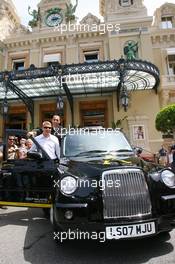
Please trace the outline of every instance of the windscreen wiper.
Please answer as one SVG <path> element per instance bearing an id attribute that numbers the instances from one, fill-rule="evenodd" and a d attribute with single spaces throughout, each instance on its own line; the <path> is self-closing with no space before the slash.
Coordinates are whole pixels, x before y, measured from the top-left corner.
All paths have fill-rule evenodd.
<path id="1" fill-rule="evenodd" d="M 105 154 L 107 153 L 107 151 L 101 150 L 89 150 L 91 151 L 86 151 L 78 153 L 79 154 L 74 155 L 74 157 L 82 156 L 85 155 L 85 156 L 91 154 L 101 153 L 102 155 L 102 153 Z"/>
<path id="2" fill-rule="evenodd" d="M 130 154 L 134 153 L 133 150 L 127 149 L 118 149 L 116 150 L 110 150 L 106 153 L 109 154 L 113 154 L 114 152 L 114 156 L 116 153 L 116 155 L 122 153 L 122 154 L 125 153 L 129 153 L 127 154 L 132 153 Z"/>
<path id="3" fill-rule="evenodd" d="M 125 149 L 120 149 L 116 150 L 111 150 L 107 152 L 108 154 L 113 153 L 121 153 L 126 152 L 133 153 L 133 150 Z"/>

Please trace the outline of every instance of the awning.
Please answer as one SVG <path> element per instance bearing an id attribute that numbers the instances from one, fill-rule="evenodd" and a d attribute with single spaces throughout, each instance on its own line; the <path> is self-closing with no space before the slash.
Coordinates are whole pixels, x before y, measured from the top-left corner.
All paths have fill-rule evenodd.
<path id="1" fill-rule="evenodd" d="M 91 63 L 77 64 L 55 66 L 54 68 L 50 67 L 44 68 L 24 69 L 26 70 L 8 72 L 9 80 L 29 97 L 33 98 L 37 98 L 57 96 L 60 90 L 60 85 L 66 84 L 71 94 L 73 95 L 101 94 L 110 93 L 117 90 L 117 88 L 121 80 L 121 69 L 123 66 L 120 61 L 115 60 L 113 61 L 107 61 Z M 123 81 L 128 91 L 151 89 L 155 88 L 156 89 L 159 83 L 159 72 L 155 65 L 148 62 L 134 60 L 136 61 L 125 61 L 125 73 L 123 77 Z M 5 92 L 3 81 L 3 73 L 0 73 L 0 101 L 3 100 Z M 18 95 L 11 90 L 8 90 L 7 99 L 17 99 Z M 59 76 L 60 66 L 62 70 L 61 83 L 59 83 Z M 62 90 L 63 96 L 65 92 Z"/>
<path id="2" fill-rule="evenodd" d="M 54 62 L 61 62 L 61 54 L 59 53 L 55 54 L 50 54 L 44 55 L 43 59 L 43 63 Z"/>
<path id="3" fill-rule="evenodd" d="M 4 98 L 13 100 L 20 98 L 27 106 L 31 114 L 32 122 L 34 118 L 34 106 L 33 99 L 35 98 L 56 97 L 61 94 L 61 96 L 66 96 L 69 102 L 72 118 L 72 124 L 74 124 L 73 117 L 73 96 L 85 96 L 95 94 L 97 95 L 110 94 L 116 91 L 117 95 L 118 112 L 121 95 L 127 96 L 129 91 L 139 90 L 154 89 L 156 92 L 160 81 L 158 68 L 150 62 L 138 60 L 125 60 L 122 58 L 118 60 L 108 61 L 102 61 L 90 63 L 64 65 L 58 64 L 51 65 L 45 68 L 37 68 L 32 64 L 29 69 L 7 72 L 0 72 L 0 102 L 3 102 Z M 60 54 L 50 54 L 45 57 L 45 62 L 51 60 L 60 58 Z"/>
<path id="4" fill-rule="evenodd" d="M 175 55 L 175 47 L 173 48 L 167 48 L 166 50 L 168 55 Z"/>

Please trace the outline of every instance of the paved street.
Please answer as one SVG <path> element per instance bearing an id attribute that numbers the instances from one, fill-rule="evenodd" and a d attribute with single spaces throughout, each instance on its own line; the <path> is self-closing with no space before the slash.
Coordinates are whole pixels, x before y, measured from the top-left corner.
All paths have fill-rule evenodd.
<path id="1" fill-rule="evenodd" d="M 14 208 L 10 208 L 7 210 L 0 209 L 0 263 L 7 264 L 17 264 L 30 263 L 37 264 L 54 263 L 63 263 L 67 264 L 72 263 L 80 264 L 89 263 L 121 263 L 125 264 L 129 263 L 138 264 L 136 263 L 167 264 L 175 264 L 175 231 L 171 232 L 169 236 L 160 236 L 156 238 L 146 239 L 142 240 L 113 242 L 101 243 L 94 241 L 71 241 L 60 245 L 54 242 L 52 233 L 52 228 L 48 220 L 43 217 L 42 209 Z"/>

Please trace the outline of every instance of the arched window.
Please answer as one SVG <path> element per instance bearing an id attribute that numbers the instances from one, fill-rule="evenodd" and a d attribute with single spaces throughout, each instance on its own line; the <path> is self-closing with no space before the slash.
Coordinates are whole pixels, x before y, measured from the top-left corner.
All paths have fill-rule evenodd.
<path id="1" fill-rule="evenodd" d="M 132 5 L 133 4 L 133 0 L 119 0 L 119 4 L 124 7 L 127 7 Z"/>
<path id="2" fill-rule="evenodd" d="M 175 52 L 174 54 L 170 54 L 167 56 L 167 60 L 168 72 L 169 75 L 175 75 Z"/>
<path id="3" fill-rule="evenodd" d="M 172 4 L 165 4 L 161 11 L 161 28 L 164 29 L 170 29 L 175 27 L 175 10 L 174 5 L 172 8 Z"/>
<path id="4" fill-rule="evenodd" d="M 171 15 L 167 16 L 162 16 L 161 19 L 161 28 L 164 29 L 173 28 L 173 16 L 169 16 Z"/>

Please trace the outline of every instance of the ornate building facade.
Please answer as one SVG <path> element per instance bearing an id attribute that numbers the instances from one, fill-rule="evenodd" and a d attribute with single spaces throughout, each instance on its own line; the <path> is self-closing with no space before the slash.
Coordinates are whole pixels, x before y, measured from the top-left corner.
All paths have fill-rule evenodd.
<path id="1" fill-rule="evenodd" d="M 98 91 L 90 94 L 86 93 L 85 88 L 81 93 L 74 95 L 74 124 L 78 126 L 101 125 L 110 128 L 112 124 L 122 120 L 122 127 L 134 145 L 140 146 L 155 153 L 160 147 L 162 140 L 161 134 L 155 130 L 155 120 L 156 114 L 162 107 L 175 102 L 175 4 L 167 3 L 156 9 L 153 17 L 147 15 L 147 10 L 142 0 L 99 0 L 99 10 L 104 22 L 89 12 L 80 22 L 77 22 L 74 13 L 76 6 L 72 5 L 70 0 L 42 0 L 38 5 L 38 10 L 30 11 L 33 18 L 31 21 L 32 31 L 22 25 L 13 5 L 10 0 L 3 0 L 0 4 L 0 71 L 18 71 L 29 68 L 31 64 L 38 68 L 45 67 L 59 63 L 62 65 L 68 64 L 89 63 L 101 61 L 108 61 L 117 60 L 121 58 L 126 58 L 125 48 L 130 44 L 137 47 L 133 52 L 135 57 L 144 61 L 148 61 L 154 64 L 159 68 L 161 81 L 156 94 L 153 89 L 138 89 L 129 93 L 129 105 L 126 113 L 121 107 L 118 111 L 116 96 L 116 92 L 106 92 L 102 94 Z M 7 127 L 29 129 L 31 120 L 29 112 L 25 104 L 17 98 L 13 100 L 9 99 L 9 110 L 7 123 Z M 49 119 L 56 110 L 57 100 L 57 94 L 50 96 L 36 96 L 35 91 L 33 97 L 34 105 L 34 127 L 40 126 L 43 120 Z M 71 122 L 70 107 L 67 99 L 64 95 L 64 112 L 63 121 L 66 128 Z M 1 133 L 3 132 L 3 120 L 1 116 Z M 142 136 L 138 136 L 138 129 L 142 130 Z M 108 30 L 104 29 L 104 24 L 109 26 Z M 1 93 L 1 102 L 3 101 L 3 93 Z M 68 29 L 68 25 L 72 27 Z"/>

